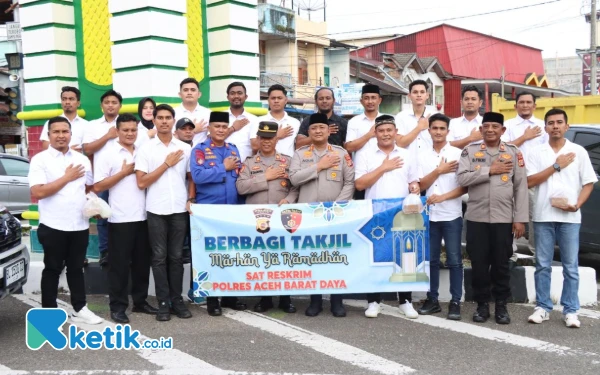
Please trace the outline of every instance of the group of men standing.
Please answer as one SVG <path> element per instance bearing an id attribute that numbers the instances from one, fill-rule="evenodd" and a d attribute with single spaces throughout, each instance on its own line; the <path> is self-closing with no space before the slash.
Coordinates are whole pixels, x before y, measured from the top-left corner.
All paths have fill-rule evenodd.
<path id="1" fill-rule="evenodd" d="M 566 274 L 562 302 L 567 326 L 578 327 L 577 267 L 579 208 L 587 200 L 596 177 L 585 150 L 563 138 L 568 126 L 566 113 L 556 109 L 546 113 L 543 130 L 533 115 L 535 97 L 528 92 L 517 95 L 517 117 L 505 123 L 502 114 L 489 112 L 480 117 L 481 94 L 476 87 L 466 86 L 462 92 L 463 117 L 452 119 L 427 109 L 428 83 L 418 80 L 409 85 L 410 107 L 394 117 L 378 112 L 382 99 L 378 86 L 365 84 L 360 98 L 365 112 L 347 121 L 333 113 L 334 92 L 321 87 L 314 96 L 318 112 L 300 122 L 286 114 L 287 90 L 279 84 L 268 88 L 269 113 L 259 118 L 245 111 L 246 89 L 242 82 L 232 82 L 227 89 L 229 112 L 213 112 L 199 105 L 200 89 L 197 81 L 189 77 L 180 83 L 181 106 L 174 108 L 145 97 L 139 104 L 139 121 L 130 114 L 118 115 L 123 98 L 111 89 L 101 97 L 103 117 L 88 124 L 76 115 L 81 95 L 76 88 L 64 87 L 60 96 L 64 115 L 49 120 L 42 134 L 46 150 L 32 158 L 30 174 L 31 194 L 39 200 L 40 222 L 38 234 L 45 253 L 42 281 L 43 307 L 55 307 L 59 273 L 66 264 L 74 318 L 92 324 L 102 320 L 86 308 L 82 268 L 85 260 L 89 223 L 82 213 L 86 193 L 91 190 L 106 198 L 113 212 L 105 229 L 99 220 L 101 263 L 108 265 L 111 319 L 118 323 L 128 323 L 128 279 L 132 277 L 133 312 L 152 314 L 160 321 L 169 320 L 172 313 L 181 318 L 192 317 L 182 297 L 184 249 L 189 247 L 189 217 L 196 204 L 281 204 L 360 199 L 406 198 L 410 193 L 426 195 L 430 218 L 430 288 L 425 303 L 415 311 L 410 292 L 398 293 L 399 311 L 409 319 L 438 312 L 440 255 L 443 239 L 450 273 L 450 301 L 447 318 L 459 321 L 463 278 L 461 239 L 463 223 L 461 197 L 467 192 L 467 251 L 472 262 L 474 299 L 479 304 L 472 320 L 484 323 L 490 316 L 488 301 L 494 296 L 496 323 L 511 323 L 506 305 L 510 297 L 509 259 L 513 253 L 513 242 L 524 234 L 524 224 L 530 223 L 530 242 L 536 250 L 538 306 L 529 321 L 537 323 L 547 320 L 553 305 L 549 299 L 549 272 L 554 237 L 558 238 Z M 236 298 L 208 297 L 206 301 L 209 316 L 222 315 L 222 306 L 243 311 L 247 306 Z M 375 318 L 380 312 L 381 294 L 370 292 L 365 316 Z M 312 295 L 305 315 L 316 316 L 323 310 L 322 295 Z M 153 272 L 158 308 L 146 303 L 150 266 Z M 331 295 L 331 313 L 338 318 L 346 315 L 341 295 Z M 280 296 L 278 307 L 289 314 L 297 311 L 289 296 Z M 272 297 L 263 297 L 253 308 L 261 313 L 274 307 Z M 190 301 L 201 303 L 191 287 Z M 563 196 L 554 195 L 558 185 Z M 534 228 L 539 236 L 532 242 Z"/>

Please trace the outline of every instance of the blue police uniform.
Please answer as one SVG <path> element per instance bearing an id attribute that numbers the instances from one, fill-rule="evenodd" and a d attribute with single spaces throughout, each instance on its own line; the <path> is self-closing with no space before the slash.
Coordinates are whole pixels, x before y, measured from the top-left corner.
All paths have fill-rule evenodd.
<path id="1" fill-rule="evenodd" d="M 234 169 L 230 171 L 225 171 L 224 160 L 228 157 L 235 157 L 239 158 L 239 150 L 235 145 L 225 142 L 223 146 L 217 147 L 209 136 L 206 141 L 195 146 L 190 159 L 190 165 L 191 175 L 196 187 L 196 204 L 242 204 L 243 201 L 238 194 L 236 186 L 239 169 Z M 209 315 L 214 316 L 222 315 L 221 306 L 231 308 L 237 310 L 246 310 L 246 305 L 242 303 L 235 297 L 223 297 L 220 305 L 217 297 L 207 297 L 207 308 Z"/>
<path id="2" fill-rule="evenodd" d="M 206 141 L 195 146 L 190 159 L 190 167 L 192 178 L 196 186 L 196 204 L 238 204 L 242 203 L 236 189 L 236 182 L 239 172 L 238 168 L 227 172 L 225 169 L 224 159 L 231 156 L 239 158 L 239 151 L 235 145 L 227 143 L 220 147 L 216 147 L 209 136 Z"/>

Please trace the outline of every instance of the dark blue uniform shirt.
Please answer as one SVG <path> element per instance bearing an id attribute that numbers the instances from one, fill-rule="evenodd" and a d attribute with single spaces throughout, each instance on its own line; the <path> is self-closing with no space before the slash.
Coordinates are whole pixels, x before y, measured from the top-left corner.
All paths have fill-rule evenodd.
<path id="1" fill-rule="evenodd" d="M 225 171 L 224 159 L 231 156 L 239 158 L 239 151 L 235 145 L 227 143 L 220 147 L 215 146 L 210 137 L 202 143 L 195 146 L 190 157 L 190 166 L 192 178 L 196 186 L 196 204 L 238 204 L 242 203 L 236 189 L 236 182 L 239 172 L 238 168 L 230 171 Z"/>

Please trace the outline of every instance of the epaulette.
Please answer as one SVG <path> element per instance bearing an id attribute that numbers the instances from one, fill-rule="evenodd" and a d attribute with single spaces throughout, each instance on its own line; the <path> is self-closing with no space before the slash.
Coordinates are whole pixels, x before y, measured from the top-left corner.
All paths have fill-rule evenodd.
<path id="1" fill-rule="evenodd" d="M 290 160 L 294 157 L 284 154 L 280 154 L 280 156 L 288 158 Z"/>
<path id="2" fill-rule="evenodd" d="M 306 145 L 301 147 L 297 149 L 296 150 L 297 153 L 298 151 L 310 148 L 310 145 Z"/>

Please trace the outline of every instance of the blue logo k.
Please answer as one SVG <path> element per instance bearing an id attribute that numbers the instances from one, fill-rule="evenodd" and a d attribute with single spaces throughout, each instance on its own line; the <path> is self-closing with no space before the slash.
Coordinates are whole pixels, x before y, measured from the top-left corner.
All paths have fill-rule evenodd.
<path id="1" fill-rule="evenodd" d="M 68 344 L 66 336 L 62 333 L 61 328 L 66 321 L 68 316 L 65 310 L 56 308 L 33 308 L 28 311 L 26 315 L 26 344 L 30 350 L 38 350 L 47 342 L 55 349 L 60 350 L 64 349 Z"/>

